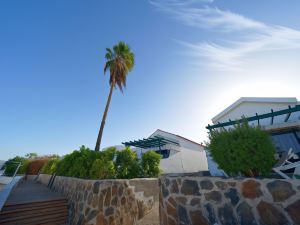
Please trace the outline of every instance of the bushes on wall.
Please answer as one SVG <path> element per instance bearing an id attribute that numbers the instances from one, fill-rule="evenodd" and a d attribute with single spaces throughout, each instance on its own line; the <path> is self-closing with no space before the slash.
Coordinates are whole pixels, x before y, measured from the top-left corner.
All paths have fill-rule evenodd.
<path id="1" fill-rule="evenodd" d="M 160 171 L 159 166 L 161 156 L 154 152 L 150 151 L 144 154 L 141 160 L 139 160 L 136 153 L 129 148 L 126 148 L 122 151 L 116 151 L 116 148 L 112 147 L 108 148 L 103 151 L 97 152 L 83 146 L 78 150 L 76 150 L 69 154 L 68 154 L 61 158 L 57 156 L 47 156 L 30 159 L 18 156 L 9 160 L 6 164 L 6 174 L 11 175 L 13 174 L 17 166 L 16 162 L 21 162 L 22 164 L 18 172 L 20 174 L 36 174 L 40 171 L 45 174 L 51 174 L 55 173 L 60 176 L 65 176 L 89 179 L 105 179 L 120 178 L 129 179 L 139 177 L 157 177 Z"/>
<path id="2" fill-rule="evenodd" d="M 275 149 L 273 144 L 269 135 L 259 127 L 250 127 L 246 121 L 235 126 L 234 129 L 226 130 L 224 129 L 211 131 L 209 136 L 210 142 L 208 145 L 209 150 L 213 158 L 225 172 L 231 175 L 236 175 L 241 174 L 252 177 L 255 176 L 264 175 L 270 172 L 274 163 L 274 159 Z"/>
<path id="3" fill-rule="evenodd" d="M 140 170 L 139 162 L 138 161 L 137 154 L 134 152 L 128 147 L 121 151 L 117 152 L 117 156 L 115 164 L 116 168 L 116 175 L 118 178 L 122 178 L 127 179 L 139 177 L 141 171 Z"/>
<path id="4" fill-rule="evenodd" d="M 17 170 L 17 174 L 23 174 L 27 172 L 27 169 L 30 162 L 27 158 L 19 156 L 17 156 L 13 158 L 8 160 L 5 164 L 5 175 L 10 176 L 12 176 L 14 173 L 18 165 L 18 163 L 21 163 L 21 165 L 18 171 Z"/>
<path id="5" fill-rule="evenodd" d="M 90 171 L 89 177 L 92 179 L 110 179 L 115 178 L 116 175 L 114 162 L 112 160 L 100 159 L 96 159 L 93 163 L 93 164 Z"/>
<path id="6" fill-rule="evenodd" d="M 38 158 L 40 159 L 36 159 L 30 160 L 28 164 L 26 173 L 30 175 L 35 175 L 39 173 L 39 172 L 42 168 L 49 160 L 49 158 Z"/>
<path id="7" fill-rule="evenodd" d="M 142 155 L 141 166 L 143 174 L 142 173 L 143 177 L 158 177 L 160 173 L 160 169 L 159 164 L 160 166 L 161 155 L 153 151 L 148 151 Z"/>
<path id="8" fill-rule="evenodd" d="M 59 163 L 60 159 L 56 157 L 54 158 L 53 158 L 47 161 L 43 167 L 42 166 L 41 173 L 46 174 L 52 174 L 56 172 L 58 163 Z"/>
<path id="9" fill-rule="evenodd" d="M 76 150 L 69 154 L 64 156 L 62 160 L 58 163 L 57 168 L 57 175 L 73 177 L 84 178 L 88 178 L 89 176 L 89 172 L 91 168 L 94 161 L 95 160 L 100 158 L 100 153 L 89 149 L 84 146 L 83 146 L 78 150 L 80 151 Z"/>

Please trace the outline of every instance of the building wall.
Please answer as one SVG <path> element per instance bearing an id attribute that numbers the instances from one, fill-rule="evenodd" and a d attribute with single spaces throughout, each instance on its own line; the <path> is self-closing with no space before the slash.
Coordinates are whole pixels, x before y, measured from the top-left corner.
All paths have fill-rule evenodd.
<path id="1" fill-rule="evenodd" d="M 242 103 L 235 108 L 234 108 L 230 111 L 221 117 L 216 120 L 213 120 L 214 125 L 215 124 L 219 122 L 221 123 L 224 122 L 228 122 L 230 118 L 232 120 L 240 119 L 243 115 L 247 117 L 254 116 L 255 116 L 257 112 L 259 114 L 270 113 L 272 108 L 275 112 L 276 111 L 284 109 L 287 109 L 289 105 L 294 106 L 297 104 L 285 103 L 272 103 L 266 102 L 268 103 L 256 102 L 242 102 Z"/>
<path id="2" fill-rule="evenodd" d="M 143 218 L 153 207 L 157 203 L 158 205 L 158 183 L 157 179 L 151 179 L 113 180 L 87 180 L 69 177 L 65 177 L 57 176 L 51 188 L 52 190 L 60 193 L 68 199 L 69 219 L 68 224 L 87 224 L 91 225 L 102 224 L 111 224 L 134 225 L 138 224 Z M 51 175 L 40 174 L 38 178 L 39 182 L 47 185 Z"/>
<path id="3" fill-rule="evenodd" d="M 160 225 L 200 225 L 217 224 L 228 225 L 245 224 L 254 225 L 258 224 L 271 225 L 285 225 L 300 224 L 300 180 L 261 179 L 227 179 L 207 177 L 188 177 L 182 176 L 176 177 L 172 176 L 164 176 L 159 179 L 160 196 Z"/>
<path id="4" fill-rule="evenodd" d="M 175 148 L 168 158 L 161 160 L 161 168 L 163 171 L 163 173 L 185 173 L 192 172 L 207 171 L 208 169 L 206 154 L 205 155 L 204 147 L 198 144 L 192 142 L 183 138 L 177 137 L 176 135 L 170 134 L 159 130 L 150 136 L 153 137 L 157 135 L 160 135 L 169 139 L 179 142 L 179 147 L 172 145 L 166 146 L 169 147 Z"/>

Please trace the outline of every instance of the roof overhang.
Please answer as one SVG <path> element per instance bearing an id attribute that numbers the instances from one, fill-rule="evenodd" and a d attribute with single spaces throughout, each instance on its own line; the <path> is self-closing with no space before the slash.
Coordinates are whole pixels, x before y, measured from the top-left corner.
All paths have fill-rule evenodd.
<path id="1" fill-rule="evenodd" d="M 160 148 L 165 145 L 170 144 L 174 145 L 179 146 L 179 142 L 174 141 L 160 136 L 156 136 L 154 137 L 147 138 L 121 143 L 124 144 L 126 146 L 132 146 L 140 148 Z"/>
<path id="2" fill-rule="evenodd" d="M 281 103 L 292 104 L 296 104 L 298 103 L 297 98 L 293 97 L 281 98 L 281 97 L 276 98 L 258 97 L 242 97 L 229 106 L 224 110 L 212 118 L 213 123 L 214 122 L 217 121 L 225 115 L 234 109 L 241 104 L 246 102 L 257 103 Z"/>
<path id="3" fill-rule="evenodd" d="M 234 125 L 240 123 L 242 123 L 245 119 L 247 122 L 256 121 L 257 121 L 258 125 L 260 125 L 260 120 L 266 119 L 270 119 L 270 125 L 273 125 L 274 117 L 278 116 L 282 116 L 285 115 L 283 122 L 285 123 L 288 122 L 289 119 L 292 113 L 300 113 L 300 105 L 297 105 L 293 107 L 290 106 L 286 109 L 275 111 L 271 110 L 271 111 L 272 112 L 259 115 L 256 112 L 256 116 L 242 118 L 237 120 L 230 120 L 227 122 L 219 123 L 212 125 L 208 125 L 206 128 L 210 130 L 217 128 L 224 128 L 228 126 Z"/>

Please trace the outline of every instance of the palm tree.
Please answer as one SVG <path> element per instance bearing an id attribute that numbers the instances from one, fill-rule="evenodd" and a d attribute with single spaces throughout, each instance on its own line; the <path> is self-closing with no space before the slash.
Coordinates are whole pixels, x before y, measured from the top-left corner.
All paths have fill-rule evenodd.
<path id="1" fill-rule="evenodd" d="M 105 57 L 107 61 L 106 62 L 104 68 L 104 74 L 108 69 L 110 73 L 109 85 L 110 83 L 110 90 L 107 101 L 101 124 L 95 148 L 95 152 L 100 150 L 101 141 L 105 124 L 106 119 L 113 91 L 117 86 L 123 94 L 123 88 L 126 87 L 126 79 L 129 72 L 133 69 L 134 63 L 134 55 L 131 51 L 130 47 L 124 42 L 120 42 L 112 47 L 114 49 L 106 48 L 106 53 Z"/>

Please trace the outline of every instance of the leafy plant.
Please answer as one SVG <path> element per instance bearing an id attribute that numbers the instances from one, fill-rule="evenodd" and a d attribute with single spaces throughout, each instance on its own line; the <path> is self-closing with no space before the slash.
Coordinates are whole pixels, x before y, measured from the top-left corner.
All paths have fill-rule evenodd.
<path id="1" fill-rule="evenodd" d="M 226 173 L 233 175 L 243 174 L 251 177 L 268 174 L 271 170 L 275 160 L 274 161 L 275 148 L 269 135 L 258 126 L 254 127 L 249 126 L 248 122 L 244 121 L 243 123 L 237 125 L 232 129 L 226 130 L 224 129 L 211 131 L 209 137 L 210 142 L 208 145 L 209 150 L 213 158 Z"/>
<path id="2" fill-rule="evenodd" d="M 84 146 L 82 146 L 79 151 L 77 150 L 73 151 L 71 154 L 65 155 L 63 159 L 58 163 L 57 168 L 57 175 L 74 177 L 83 178 L 88 178 L 89 176 L 89 172 L 95 159 L 101 158 L 100 157 L 100 153 L 98 152 L 93 151 L 88 148 Z"/>
<path id="3" fill-rule="evenodd" d="M 159 164 L 160 166 L 161 155 L 153 151 L 148 151 L 142 155 L 141 163 L 141 167 L 143 172 L 143 176 L 146 177 L 158 177 L 160 173 L 160 169 Z"/>
<path id="4" fill-rule="evenodd" d="M 56 172 L 57 170 L 57 166 L 60 160 L 59 158 L 53 158 L 49 160 L 48 160 L 42 168 L 41 173 L 46 174 L 52 174 Z"/>
<path id="5" fill-rule="evenodd" d="M 16 168 L 17 170 L 18 163 L 21 163 L 21 165 L 17 172 L 17 174 L 22 174 L 26 173 L 28 166 L 30 162 L 27 158 L 19 156 L 17 156 L 13 158 L 8 160 L 5 164 L 5 175 L 12 176 L 15 172 Z"/>
<path id="6" fill-rule="evenodd" d="M 97 159 L 94 161 L 90 171 L 90 176 L 88 176 L 92 179 L 111 179 L 115 177 L 115 166 L 113 161 L 112 160 L 108 160 L 104 158 L 100 159 Z"/>
<path id="7" fill-rule="evenodd" d="M 122 151 L 117 152 L 116 162 L 116 170 L 117 178 L 129 179 L 138 177 L 140 174 L 140 168 L 137 156 L 138 155 L 134 152 L 128 147 L 127 147 Z"/>

